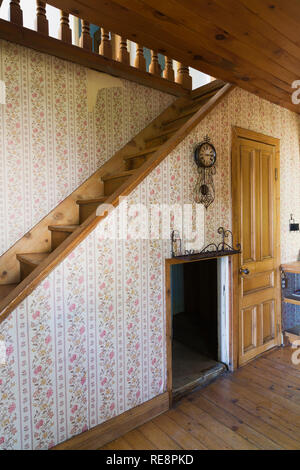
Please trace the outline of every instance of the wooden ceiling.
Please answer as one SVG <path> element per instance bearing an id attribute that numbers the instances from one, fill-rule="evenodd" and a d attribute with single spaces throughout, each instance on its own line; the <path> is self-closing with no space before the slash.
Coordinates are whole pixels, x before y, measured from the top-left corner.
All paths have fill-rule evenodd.
<path id="1" fill-rule="evenodd" d="M 138 43 L 160 52 L 183 63 L 215 77 L 235 84 L 268 100 L 299 113 L 300 105 L 293 104 L 291 98 L 293 81 L 300 79 L 300 0 L 112 0 L 48 0 L 49 4 L 58 7 Z"/>

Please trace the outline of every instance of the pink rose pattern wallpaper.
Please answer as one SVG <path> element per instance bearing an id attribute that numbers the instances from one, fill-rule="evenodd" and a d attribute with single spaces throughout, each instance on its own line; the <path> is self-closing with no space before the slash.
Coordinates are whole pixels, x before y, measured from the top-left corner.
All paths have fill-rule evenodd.
<path id="1" fill-rule="evenodd" d="M 165 258 L 170 256 L 170 244 L 168 239 L 137 240 L 131 239 L 117 241 L 105 238 L 105 231 L 109 230 L 114 215 L 110 215 L 108 219 L 97 227 L 0 326 L 0 335 L 6 340 L 7 364 L 0 367 L 0 449 L 46 449 L 148 400 L 166 390 L 166 366 L 164 266 Z M 205 233 L 206 242 L 213 240 L 218 226 L 231 227 L 230 155 L 232 124 L 281 138 L 281 183 L 282 261 L 291 261 L 297 259 L 300 236 L 288 233 L 288 219 L 291 211 L 300 220 L 299 117 L 289 111 L 269 103 L 236 88 L 135 190 L 128 198 L 129 207 L 141 203 L 146 205 L 174 203 L 183 204 L 191 201 L 197 173 L 193 161 L 193 147 L 208 133 L 217 149 L 216 199 L 205 215 L 205 225 L 198 230 Z M 112 134 L 103 128 L 101 132 L 103 141 L 112 139 Z M 135 115 L 129 123 L 136 128 L 141 118 Z M 121 224 L 119 209 L 114 212 L 117 224 Z M 85 168 L 84 155 L 80 156 L 80 168 Z M 77 139 L 85 134 L 74 130 Z"/>
<path id="2" fill-rule="evenodd" d="M 87 69 L 71 63 L 1 40 L 0 45 L 0 80 L 4 80 L 6 87 L 6 105 L 0 105 L 0 232 L 0 255 L 11 246 L 81 184 L 109 158 L 166 108 L 173 101 L 174 97 L 128 81 L 122 80 L 123 87 L 116 87 L 100 90 L 94 111 L 89 114 L 87 106 Z"/>

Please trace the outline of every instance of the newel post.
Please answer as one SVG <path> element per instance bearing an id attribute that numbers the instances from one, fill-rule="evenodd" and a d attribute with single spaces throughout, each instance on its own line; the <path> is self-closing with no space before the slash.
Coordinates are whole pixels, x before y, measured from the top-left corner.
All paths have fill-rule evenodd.
<path id="1" fill-rule="evenodd" d="M 110 39 L 109 31 L 108 31 L 103 28 L 101 28 L 101 39 L 102 37 L 101 43 L 99 49 L 99 54 L 100 54 L 109 59 L 113 58 L 112 57 L 112 47 Z"/>
<path id="2" fill-rule="evenodd" d="M 175 78 L 174 70 L 173 65 L 173 60 L 167 57 L 165 57 L 165 68 L 163 73 L 163 77 L 166 79 L 174 82 Z"/>
<path id="3" fill-rule="evenodd" d="M 192 78 L 189 74 L 189 68 L 183 65 L 182 63 L 178 62 L 177 65 L 177 72 L 176 81 L 177 83 L 182 85 L 185 88 L 189 90 L 193 89 L 192 88 Z"/>
<path id="4" fill-rule="evenodd" d="M 70 27 L 69 26 L 69 15 L 68 13 L 61 10 L 60 26 L 59 31 L 59 39 L 63 41 L 64 42 L 71 44 L 72 42 L 72 32 Z"/>
<path id="5" fill-rule="evenodd" d="M 49 34 L 49 30 L 48 21 L 46 15 L 46 2 L 38 0 L 36 2 L 37 7 L 36 20 L 36 31 L 40 33 L 48 36 Z"/>
<path id="6" fill-rule="evenodd" d="M 139 70 L 146 71 L 146 61 L 144 55 L 144 51 L 143 46 L 142 46 L 138 44 L 136 46 L 136 51 L 135 64 L 134 62 L 135 67 L 139 69 Z"/>
<path id="7" fill-rule="evenodd" d="M 88 21 L 82 20 L 81 19 L 81 24 L 82 30 L 80 40 L 80 47 L 86 50 L 92 51 L 92 38 L 90 35 L 90 24 Z"/>
<path id="8" fill-rule="evenodd" d="M 123 37 L 121 37 L 120 40 L 120 44 L 118 57 L 117 59 L 118 61 L 127 65 L 130 65 L 130 55 L 127 48 L 127 40 Z"/>
<path id="9" fill-rule="evenodd" d="M 23 13 L 20 6 L 20 0 L 12 0 L 10 1 L 9 18 L 10 22 L 22 26 L 23 24 Z"/>
<path id="10" fill-rule="evenodd" d="M 150 62 L 149 72 L 157 76 L 161 76 L 161 67 L 158 61 L 158 55 L 157 51 L 151 50 L 151 64 Z"/>

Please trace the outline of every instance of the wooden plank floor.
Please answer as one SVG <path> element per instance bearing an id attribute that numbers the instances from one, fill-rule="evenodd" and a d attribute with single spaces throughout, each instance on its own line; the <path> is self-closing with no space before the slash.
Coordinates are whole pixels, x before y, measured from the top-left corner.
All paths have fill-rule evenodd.
<path id="1" fill-rule="evenodd" d="M 147 449 L 156 450 L 199 449 L 203 450 L 232 449 L 254 450 L 261 449 L 271 450 L 282 449 L 288 449 L 293 450 L 300 449 L 300 366 L 292 365 L 291 356 L 294 351 L 290 348 L 281 348 L 268 353 L 233 373 L 219 377 L 215 382 L 183 399 L 169 411 L 103 447 L 102 450 L 136 450 Z"/>

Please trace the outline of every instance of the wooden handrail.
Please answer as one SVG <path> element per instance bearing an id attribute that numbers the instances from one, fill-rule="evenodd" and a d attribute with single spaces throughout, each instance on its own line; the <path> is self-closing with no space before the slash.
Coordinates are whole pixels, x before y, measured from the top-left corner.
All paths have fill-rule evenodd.
<path id="1" fill-rule="evenodd" d="M 143 51 L 143 45 L 137 43 L 136 56 L 130 59 L 130 54 L 127 48 L 127 39 L 122 35 L 119 50 L 113 54 L 111 41 L 110 32 L 101 26 L 99 26 L 101 33 L 101 42 L 98 50 L 93 49 L 93 39 L 90 32 L 90 23 L 83 18 L 81 20 L 81 35 L 79 45 L 82 49 L 98 54 L 107 59 L 115 59 L 126 66 L 130 67 L 130 63 L 134 63 L 134 67 L 141 71 L 146 71 L 146 63 Z M 192 89 L 192 82 L 187 67 L 181 64 L 178 70 L 176 80 L 173 68 L 173 63 L 172 58 L 165 58 L 165 66 L 163 71 L 158 59 L 158 52 L 151 50 L 151 61 L 148 72 L 149 74 L 167 81 L 166 84 L 176 83 L 188 90 Z M 49 26 L 46 14 L 46 1 L 36 0 L 36 31 L 44 36 L 49 37 Z M 58 31 L 58 40 L 67 44 L 72 44 L 72 32 L 69 23 L 69 15 L 66 11 L 61 11 L 60 25 L 57 25 Z M 23 27 L 23 13 L 20 4 L 20 0 L 10 0 L 10 12 L 9 21 L 15 25 Z M 38 49 L 38 45 L 32 45 L 31 47 Z M 118 30 L 113 32 L 118 35 Z M 52 55 L 57 55 L 54 50 Z"/>

